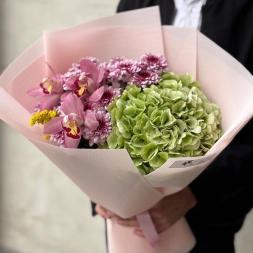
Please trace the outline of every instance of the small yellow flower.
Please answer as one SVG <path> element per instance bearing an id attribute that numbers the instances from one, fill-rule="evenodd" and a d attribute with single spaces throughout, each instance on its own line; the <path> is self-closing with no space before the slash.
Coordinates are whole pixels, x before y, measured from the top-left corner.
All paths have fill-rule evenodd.
<path id="1" fill-rule="evenodd" d="M 47 141 L 48 140 L 50 139 L 50 135 L 46 134 L 48 135 L 44 135 L 44 137 Z"/>
<path id="2" fill-rule="evenodd" d="M 30 119 L 30 125 L 32 126 L 36 123 L 45 125 L 47 123 L 53 118 L 58 116 L 58 113 L 56 111 L 52 110 L 48 111 L 49 110 L 42 110 L 44 111 L 37 112 L 33 115 L 32 116 Z"/>

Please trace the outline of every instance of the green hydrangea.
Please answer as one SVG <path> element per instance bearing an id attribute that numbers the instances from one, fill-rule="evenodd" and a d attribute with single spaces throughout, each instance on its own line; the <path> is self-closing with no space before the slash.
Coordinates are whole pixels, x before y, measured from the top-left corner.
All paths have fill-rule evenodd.
<path id="1" fill-rule="evenodd" d="M 201 156 L 205 154 L 222 135 L 221 126 L 221 115 L 219 107 L 216 104 L 210 103 L 201 90 L 198 82 L 194 81 L 190 74 L 180 75 L 179 76 L 172 73 L 164 73 L 159 83 L 145 88 L 141 88 L 134 85 L 128 85 L 120 97 L 116 101 L 109 105 L 108 110 L 111 114 L 112 126 L 112 132 L 106 141 L 109 149 L 126 149 L 133 160 L 134 163 L 142 175 L 147 174 L 160 167 L 170 158 L 180 157 Z"/>

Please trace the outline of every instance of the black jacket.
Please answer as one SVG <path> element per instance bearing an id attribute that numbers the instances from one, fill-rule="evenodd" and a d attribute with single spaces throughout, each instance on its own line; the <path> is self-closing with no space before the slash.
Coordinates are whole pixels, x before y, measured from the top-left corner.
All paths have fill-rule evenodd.
<path id="1" fill-rule="evenodd" d="M 251 120 L 238 134 L 230 144 L 206 170 L 189 185 L 191 189 L 197 198 L 198 202 L 197 206 L 188 213 L 186 217 L 199 243 L 205 245 L 210 244 L 209 248 L 193 252 L 224 252 L 234 252 L 233 247 L 233 241 L 234 235 L 241 227 L 245 216 L 253 206 L 253 120 Z M 247 68 L 253 74 L 253 0 L 207 0 L 206 4 L 202 9 L 202 19 L 201 32 L 233 56 Z M 118 12 L 159 5 L 160 7 L 162 25 L 168 25 L 172 24 L 172 20 L 175 9 L 173 0 L 121 0 L 118 7 Z"/>

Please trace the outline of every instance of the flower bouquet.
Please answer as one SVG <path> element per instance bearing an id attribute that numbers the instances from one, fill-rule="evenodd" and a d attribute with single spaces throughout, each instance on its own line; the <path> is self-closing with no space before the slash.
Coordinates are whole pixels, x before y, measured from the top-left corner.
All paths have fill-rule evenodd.
<path id="1" fill-rule="evenodd" d="M 41 97 L 33 110 L 34 112 L 30 122 L 32 126 L 37 123 L 44 125 L 44 132 L 46 138 L 62 147 L 69 148 L 93 148 L 126 149 L 142 175 L 148 174 L 160 167 L 170 158 L 181 157 L 202 156 L 210 149 L 221 136 L 221 115 L 218 106 L 209 102 L 201 90 L 198 82 L 192 80 L 192 76 L 188 74 L 178 76 L 170 72 L 166 72 L 168 65 L 164 57 L 160 55 L 146 54 L 136 61 L 120 57 L 113 58 L 108 62 L 99 63 L 98 59 L 90 57 L 86 59 L 81 59 L 79 63 L 73 63 L 71 68 L 64 74 L 55 74 L 52 68 L 53 77 L 45 77 L 38 87 L 29 90 L 28 95 Z"/>
<path id="2" fill-rule="evenodd" d="M 252 116 L 253 101 L 252 76 L 235 60 L 196 30 L 170 27 L 161 27 L 158 7 L 125 13 L 62 30 L 44 33 L 44 38 L 37 42 L 17 59 L 2 75 L 0 81 L 0 118 L 23 134 L 83 190 L 91 199 L 121 216 L 127 218 L 149 209 L 166 195 L 171 194 L 183 188 L 199 175 L 226 146 Z M 159 78 L 152 77 L 152 83 L 138 83 L 138 78 L 129 81 L 116 79 L 126 77 L 118 74 L 119 67 L 110 72 L 110 59 L 121 55 L 128 59 L 136 59 L 150 52 L 163 55 L 168 61 L 169 71 L 177 74 L 167 73 L 165 68 L 159 71 Z M 108 224 L 109 252 L 154 252 L 146 240 L 133 235 L 131 229 L 119 227 L 112 219 Z M 155 245 L 157 252 L 187 252 L 194 246 L 194 239 L 186 222 L 182 218 L 170 229 L 161 234 L 161 241 Z M 219 126 L 220 122 L 219 109 L 205 100 L 205 97 L 219 106 L 222 113 L 222 124 L 223 136 L 212 146 L 220 135 Z M 32 127 L 28 124 L 31 117 L 30 111 L 36 109 L 32 122 L 48 123 L 44 126 L 36 124 Z M 100 66 L 86 56 L 92 56 L 106 62 L 106 66 Z M 207 134 L 202 145 L 198 138 L 202 133 L 205 128 Z M 200 82 L 204 95 L 198 91 L 198 84 L 195 79 Z M 179 116 L 192 115 L 189 119 L 181 120 Z M 101 122 L 104 130 L 96 132 Z M 48 135 L 50 140 L 43 138 L 43 132 Z M 141 70 L 136 65 L 133 74 Z M 177 144 L 181 147 L 180 152 L 176 152 Z M 190 72 L 193 77 L 181 74 Z M 70 69 L 71 63 L 79 63 Z M 86 149 L 76 149 L 79 145 Z M 100 147 L 93 150 L 87 147 Z M 198 120 L 203 114 L 204 120 Z M 87 58 L 78 62 L 81 57 Z M 40 87 L 34 88 L 40 82 Z M 45 116 L 42 110 L 47 110 Z M 240 82 L 240 87 L 235 84 Z"/>

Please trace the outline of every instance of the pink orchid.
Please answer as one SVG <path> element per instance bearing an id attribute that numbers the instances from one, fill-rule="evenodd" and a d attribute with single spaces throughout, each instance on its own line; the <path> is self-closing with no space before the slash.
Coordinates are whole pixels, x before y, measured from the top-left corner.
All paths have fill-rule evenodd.
<path id="1" fill-rule="evenodd" d="M 57 134 L 63 131 L 64 133 L 64 146 L 67 148 L 77 148 L 83 133 L 84 128 L 88 128 L 91 131 L 95 131 L 99 124 L 93 112 L 90 110 L 83 111 L 84 106 L 81 100 L 74 94 L 71 93 L 67 96 L 66 96 L 60 108 L 61 112 L 66 116 L 62 116 L 51 119 L 44 127 L 44 134 Z"/>
<path id="2" fill-rule="evenodd" d="M 54 73 L 53 69 L 49 66 L 55 77 L 51 77 L 43 78 L 42 82 L 40 83 L 40 87 L 33 88 L 27 91 L 27 94 L 33 97 L 42 97 L 40 101 L 39 108 L 40 112 L 42 110 L 49 110 L 59 105 L 61 94 L 62 96 L 63 90 L 63 80 L 62 75 Z"/>
<path id="3" fill-rule="evenodd" d="M 91 60 L 85 59 L 81 59 L 80 62 L 80 67 L 81 73 L 70 77 L 66 80 L 66 88 L 74 93 L 79 97 L 87 96 L 87 92 L 89 94 L 95 93 L 94 92 L 99 89 L 100 84 L 103 80 L 105 71 L 103 67 L 99 67 L 99 69 Z"/>

